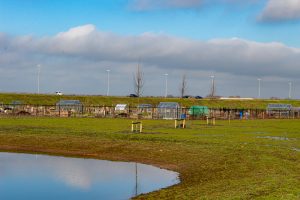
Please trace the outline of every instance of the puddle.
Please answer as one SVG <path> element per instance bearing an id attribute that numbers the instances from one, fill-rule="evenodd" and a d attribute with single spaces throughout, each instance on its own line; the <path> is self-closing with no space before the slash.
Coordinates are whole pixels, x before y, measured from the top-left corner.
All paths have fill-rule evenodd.
<path id="1" fill-rule="evenodd" d="M 268 132 L 263 132 L 257 131 L 259 132 L 250 132 L 253 134 L 268 134 Z"/>
<path id="2" fill-rule="evenodd" d="M 256 138 L 268 139 L 277 140 L 281 140 L 282 141 L 287 140 L 287 141 L 291 139 L 286 137 L 272 136 L 257 136 Z"/>
<path id="3" fill-rule="evenodd" d="M 194 134 L 197 136 L 205 136 L 218 137 L 224 137 L 224 135 L 222 134 Z"/>
<path id="4" fill-rule="evenodd" d="M 158 168 L 153 166 L 129 162 L 115 162 L 102 160 L 75 158 L 60 157 L 54 156 L 25 154 L 7 153 L 0 153 L 0 199 L 9 199 L 13 200 L 22 199 L 28 199 L 32 200 L 39 199 L 47 200 L 58 199 L 70 199 L 74 200 L 97 199 L 129 199 L 140 194 L 150 192 L 171 186 L 180 182 L 178 178 L 179 174 L 175 172 Z"/>

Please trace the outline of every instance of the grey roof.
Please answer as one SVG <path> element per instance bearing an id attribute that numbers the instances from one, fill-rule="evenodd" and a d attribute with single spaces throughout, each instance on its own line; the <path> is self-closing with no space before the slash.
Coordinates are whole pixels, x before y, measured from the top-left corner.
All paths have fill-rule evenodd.
<path id="1" fill-rule="evenodd" d="M 292 109 L 292 105 L 290 104 L 268 104 L 267 109 L 270 110 L 290 110 Z"/>
<path id="2" fill-rule="evenodd" d="M 22 105 L 22 101 L 18 100 L 15 100 L 11 102 L 11 105 Z"/>
<path id="3" fill-rule="evenodd" d="M 179 108 L 180 107 L 178 103 L 176 102 L 160 102 L 158 106 L 158 108 Z"/>
<path id="4" fill-rule="evenodd" d="M 82 103 L 78 100 L 59 100 L 61 101 L 57 102 L 57 105 L 82 105 Z"/>
<path id="5" fill-rule="evenodd" d="M 140 104 L 139 103 L 138 108 L 152 108 L 152 105 L 150 104 Z"/>

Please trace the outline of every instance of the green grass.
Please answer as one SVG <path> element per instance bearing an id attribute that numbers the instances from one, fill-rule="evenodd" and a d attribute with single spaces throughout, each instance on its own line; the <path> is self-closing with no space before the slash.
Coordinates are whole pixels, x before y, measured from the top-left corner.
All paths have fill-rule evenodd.
<path id="1" fill-rule="evenodd" d="M 170 98 L 148 97 L 137 98 L 121 97 L 92 96 L 68 95 L 61 96 L 46 94 L 32 94 L 0 93 L 0 102 L 5 104 L 9 104 L 13 101 L 18 100 L 25 104 L 44 105 L 53 105 L 61 99 L 68 100 L 80 100 L 83 104 L 88 106 L 97 105 L 103 105 L 110 106 L 115 105 L 119 103 L 123 103 L 128 104 L 132 106 L 136 106 L 141 103 L 153 104 L 151 105 L 156 106 L 160 103 L 158 102 L 167 101 L 178 102 L 182 106 L 188 107 L 194 105 L 202 105 L 207 106 L 211 108 L 244 108 L 261 109 L 265 109 L 269 103 L 284 103 L 291 104 L 296 107 L 300 107 L 300 100 L 271 100 L 267 99 L 245 100 L 237 100 L 199 99 L 192 99 Z"/>
<path id="2" fill-rule="evenodd" d="M 137 197 L 137 199 L 300 199 L 300 125 L 299 120 L 260 120 L 238 121 L 217 121 L 217 125 L 213 127 L 204 125 L 204 121 L 187 121 L 187 129 L 173 129 L 174 121 L 152 120 L 143 120 L 144 134 L 132 134 L 130 130 L 131 120 L 122 119 L 66 118 L 0 118 L 0 151 L 35 152 L 62 155 L 125 161 L 135 161 L 170 169 L 180 173 L 181 184 Z"/>

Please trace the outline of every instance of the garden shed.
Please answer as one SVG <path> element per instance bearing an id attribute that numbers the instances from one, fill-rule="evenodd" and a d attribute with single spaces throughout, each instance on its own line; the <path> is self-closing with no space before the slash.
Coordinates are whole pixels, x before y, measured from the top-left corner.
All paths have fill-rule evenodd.
<path id="1" fill-rule="evenodd" d="M 126 111 L 127 105 L 128 104 L 117 104 L 115 107 L 115 111 Z"/>
<path id="2" fill-rule="evenodd" d="M 137 108 L 138 108 L 140 112 L 151 112 L 152 110 L 152 105 L 150 104 L 139 104 Z"/>
<path id="3" fill-rule="evenodd" d="M 266 108 L 267 112 L 268 115 L 276 118 L 277 117 L 281 118 L 282 117 L 290 117 L 292 109 L 292 105 L 290 104 L 268 104 L 267 109 Z"/>
<path id="4" fill-rule="evenodd" d="M 209 114 L 209 108 L 206 106 L 193 105 L 195 106 L 191 106 L 188 111 L 188 114 L 193 117 L 201 117 L 208 116 Z"/>
<path id="5" fill-rule="evenodd" d="M 153 108 L 151 104 L 140 104 L 137 106 L 137 110 L 138 118 L 152 118 L 153 114 Z"/>
<path id="6" fill-rule="evenodd" d="M 300 116 L 300 107 L 293 107 L 292 109 L 293 115 L 293 117 L 299 118 Z"/>
<path id="7" fill-rule="evenodd" d="M 60 111 L 70 111 L 74 113 L 82 113 L 83 111 L 83 104 L 78 100 L 60 100 L 60 101 L 56 103 L 56 109 Z"/>
<path id="8" fill-rule="evenodd" d="M 180 105 L 176 102 L 160 102 L 157 108 L 158 118 L 163 119 L 178 119 L 181 114 L 181 110 Z"/>

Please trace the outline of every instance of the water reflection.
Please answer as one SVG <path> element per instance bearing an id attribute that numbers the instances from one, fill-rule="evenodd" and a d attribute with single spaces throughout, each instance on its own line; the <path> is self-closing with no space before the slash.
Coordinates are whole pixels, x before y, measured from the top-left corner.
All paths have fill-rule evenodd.
<path id="1" fill-rule="evenodd" d="M 177 173 L 147 165 L 135 163 L 117 162 L 106 161 L 90 159 L 85 159 L 58 157 L 41 155 L 20 154 L 10 153 L 0 153 L 0 199 L 127 199 L 138 194 L 150 192 L 162 188 L 170 186 L 179 182 Z"/>

